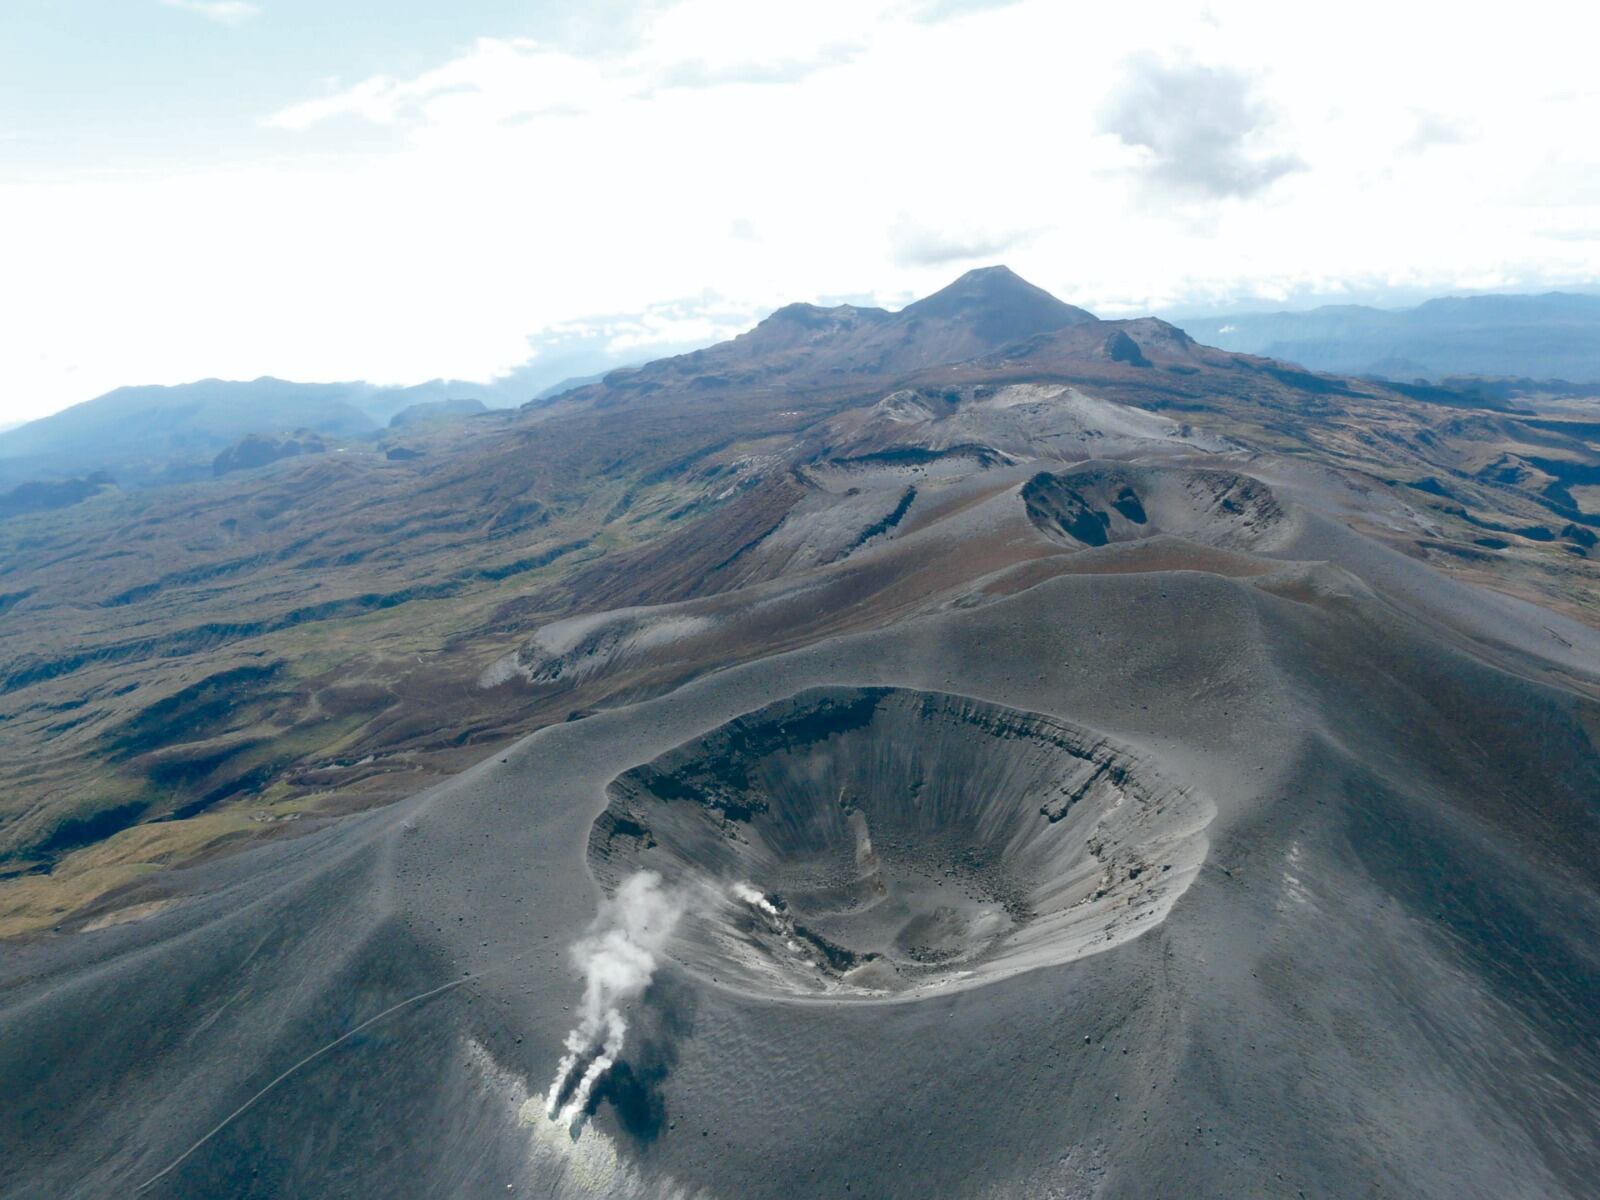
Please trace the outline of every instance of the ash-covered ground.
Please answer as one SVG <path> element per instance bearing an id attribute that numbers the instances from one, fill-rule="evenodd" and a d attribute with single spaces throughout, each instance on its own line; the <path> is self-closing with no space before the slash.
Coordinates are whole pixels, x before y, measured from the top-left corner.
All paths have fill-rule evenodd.
<path id="1" fill-rule="evenodd" d="M 7 1195 L 367 1195 L 710 1196 L 1586 1195 L 1600 1161 L 1595 703 L 1579 693 L 1597 658 L 1593 633 L 1514 601 L 1492 601 L 1303 513 L 1292 536 L 1248 573 L 1152 567 L 1143 543 L 1094 549 L 1096 567 L 970 597 L 920 618 L 721 671 L 657 699 L 552 727 L 417 800 L 189 871 L 182 899 L 147 920 L 28 946 L 6 958 L 0 1060 L 8 1098 L 0 1133 Z M 623 890 L 643 871 L 660 914 L 618 915 Z M 633 973 L 594 978 L 608 937 Z M 606 1053 L 577 1112 L 566 1054 L 580 1079 Z"/>

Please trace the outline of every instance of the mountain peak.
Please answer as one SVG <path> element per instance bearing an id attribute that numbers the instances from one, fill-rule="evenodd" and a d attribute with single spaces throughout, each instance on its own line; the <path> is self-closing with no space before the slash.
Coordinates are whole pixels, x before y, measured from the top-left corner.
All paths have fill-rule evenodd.
<path id="1" fill-rule="evenodd" d="M 1003 264 L 970 270 L 942 289 L 904 308 L 901 318 L 955 321 L 970 324 L 979 335 L 991 340 L 1016 340 L 1063 327 L 1095 321 L 1093 314 L 1062 302 L 1048 292 L 1022 279 Z"/>
<path id="2" fill-rule="evenodd" d="M 795 303 L 779 308 L 751 329 L 726 342 L 654 363 L 614 382 L 624 389 L 658 388 L 669 379 L 681 385 L 701 380 L 723 388 L 734 382 L 757 383 L 762 387 L 837 386 L 840 378 L 904 378 L 918 371 L 993 354 L 1008 346 L 1072 326 L 1099 324 L 1093 314 L 1066 304 L 999 265 L 968 272 L 943 289 L 892 314 L 883 308 Z"/>

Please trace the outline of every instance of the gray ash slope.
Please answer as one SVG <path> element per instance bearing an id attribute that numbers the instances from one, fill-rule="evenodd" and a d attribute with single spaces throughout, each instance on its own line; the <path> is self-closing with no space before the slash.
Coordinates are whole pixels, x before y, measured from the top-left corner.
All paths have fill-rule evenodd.
<path id="1" fill-rule="evenodd" d="M 188 899 L 147 922 L 29 948 L 7 958 L 0 1056 L 9 1096 L 1 1132 L 6 1195 L 121 1194 L 148 1179 L 150 1195 L 585 1195 L 1105 1195 L 1583 1195 L 1599 1161 L 1600 1041 L 1593 703 L 1538 679 L 1553 668 L 1544 624 L 1502 622 L 1500 651 L 1523 669 L 1486 665 L 1455 637 L 1359 587 L 1297 589 L 1194 571 L 1064 575 L 1010 597 L 727 670 L 657 700 L 540 732 L 510 754 L 410 803 L 191 872 Z M 566 947 L 588 927 L 598 895 L 585 852 L 613 779 L 745 714 L 813 687 L 892 687 L 961 694 L 1094 729 L 1215 799 L 1204 866 L 1161 924 L 1115 949 L 903 1004 L 792 1004 L 744 994 L 668 962 L 635 1012 L 631 1049 L 578 1138 L 554 1136 L 537 1103 L 581 990 Z M 1360 541 L 1315 521 L 1301 540 L 1348 553 L 1352 571 L 1411 573 L 1412 592 L 1444 613 L 1474 596 L 1403 562 L 1366 563 Z M 179 1156 L 293 1065 L 328 1046 L 187 1155 Z"/>
<path id="2" fill-rule="evenodd" d="M 417 798 L 162 876 L 137 897 L 154 916 L 9 947 L 0 963 L 0 1194 L 11 1196 L 1170 1196 L 1586 1196 L 1600 1165 L 1600 638 L 1574 620 L 1449 579 L 1345 527 L 1351 503 L 1386 521 L 1379 497 L 1054 381 L 881 390 L 803 445 L 803 491 L 718 592 L 554 621 L 510 650 L 477 685 L 558 695 L 575 680 L 617 682 L 612 707 L 548 728 Z M 627 1038 L 576 1124 L 547 1118 L 548 1089 L 585 999 L 570 949 L 637 869 L 656 871 L 687 907 L 660 949 L 650 987 L 623 1004 Z M 663 696 L 628 697 L 630 679 L 682 680 Z M 850 354 L 881 361 L 872 332 Z"/>

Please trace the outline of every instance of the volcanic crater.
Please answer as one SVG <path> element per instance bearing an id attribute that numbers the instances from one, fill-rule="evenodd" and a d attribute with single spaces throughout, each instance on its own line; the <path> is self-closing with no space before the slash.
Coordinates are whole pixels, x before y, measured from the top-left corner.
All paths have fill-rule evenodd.
<path id="1" fill-rule="evenodd" d="M 1056 473 L 1039 472 L 1022 488 L 1022 497 L 1031 522 L 1049 537 L 1076 549 L 1171 535 L 1202 544 L 1249 551 L 1273 550 L 1285 544 L 1298 524 L 1269 486 L 1251 477 L 1221 470 L 1149 467 L 1130 464 L 1090 463 Z"/>
<path id="2" fill-rule="evenodd" d="M 1204 860 L 1212 803 L 1141 755 L 1061 719 L 961 696 L 907 689 L 838 687 L 809 690 L 739 717 L 612 780 L 608 806 L 592 826 L 588 848 L 591 870 L 608 893 L 637 870 L 655 870 L 687 900 L 670 953 L 692 973 L 738 992 L 793 998 L 903 999 L 983 983 L 1104 950 L 1161 923 Z"/>

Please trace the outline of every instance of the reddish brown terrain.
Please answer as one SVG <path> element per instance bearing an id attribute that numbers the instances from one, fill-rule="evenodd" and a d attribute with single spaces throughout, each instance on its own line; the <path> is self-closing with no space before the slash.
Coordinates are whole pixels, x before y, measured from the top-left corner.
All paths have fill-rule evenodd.
<path id="1" fill-rule="evenodd" d="M 790 305 L 732 342 L 628 371 L 525 410 L 408 427 L 202 483 L 97 499 L 0 523 L 0 871 L 0 930 L 16 934 L 86 920 L 172 862 L 414 792 L 542 724 L 663 691 L 710 668 L 898 620 L 981 591 L 1004 592 L 1064 571 L 1124 569 L 1080 554 L 1072 538 L 1036 539 L 1002 499 L 1032 474 L 1091 459 L 1187 462 L 1318 495 L 1341 520 L 1412 558 L 1594 624 L 1600 586 L 1590 558 L 1600 518 L 1588 492 L 1600 478 L 1600 416 L 1479 405 L 1466 393 L 1347 380 L 1202 346 L 1160 320 L 1098 321 L 999 269 L 976 272 L 902 312 Z M 1236 550 L 1186 540 L 1138 548 L 1140 570 Z M 628 611 L 688 604 L 671 636 L 639 633 L 658 618 Z"/>

